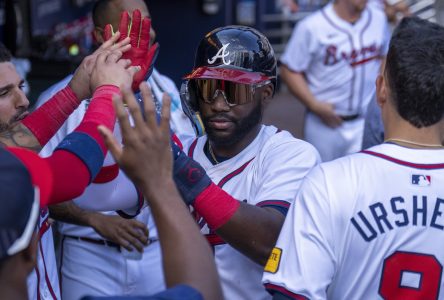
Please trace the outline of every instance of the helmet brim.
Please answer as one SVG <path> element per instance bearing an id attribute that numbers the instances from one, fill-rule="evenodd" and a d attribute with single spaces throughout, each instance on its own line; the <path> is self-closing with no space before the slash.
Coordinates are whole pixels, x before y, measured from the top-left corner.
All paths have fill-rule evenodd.
<path id="1" fill-rule="evenodd" d="M 247 72 L 242 70 L 230 68 L 226 68 L 210 67 L 204 66 L 196 69 L 191 73 L 184 77 L 185 80 L 196 79 L 216 79 L 229 81 L 238 83 L 247 84 L 254 84 L 263 82 L 271 79 L 270 77 L 260 73 L 254 72 Z"/>

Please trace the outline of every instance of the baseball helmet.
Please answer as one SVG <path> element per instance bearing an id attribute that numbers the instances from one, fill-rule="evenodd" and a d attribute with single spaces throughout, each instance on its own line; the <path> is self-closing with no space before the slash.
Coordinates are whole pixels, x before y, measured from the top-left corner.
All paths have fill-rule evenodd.
<path id="1" fill-rule="evenodd" d="M 276 89 L 277 67 L 277 61 L 272 46 L 266 37 L 258 31 L 252 28 L 245 26 L 233 26 L 235 25 L 218 28 L 208 33 L 201 41 L 197 49 L 195 59 L 193 71 L 184 77 L 185 81 L 182 86 L 181 91 L 182 103 L 186 111 L 188 105 L 193 111 L 198 111 L 198 103 L 195 88 L 189 81 L 195 79 L 217 79 L 246 84 L 255 84 L 270 80 Z"/>

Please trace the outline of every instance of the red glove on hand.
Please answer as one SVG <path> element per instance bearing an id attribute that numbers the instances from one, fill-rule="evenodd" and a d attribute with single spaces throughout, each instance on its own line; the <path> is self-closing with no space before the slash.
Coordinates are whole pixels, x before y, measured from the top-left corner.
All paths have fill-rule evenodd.
<path id="1" fill-rule="evenodd" d="M 129 33 L 131 49 L 124 53 L 123 54 L 122 58 L 131 60 L 131 66 L 140 66 L 141 70 L 135 74 L 132 85 L 132 89 L 134 92 L 138 92 L 140 83 L 148 79 L 153 70 L 155 60 L 157 57 L 159 47 L 158 42 L 150 46 L 150 37 L 151 21 L 147 16 L 142 19 L 140 10 L 133 11 L 131 21 L 127 11 L 122 12 L 119 27 L 120 36 L 119 41 L 125 39 Z M 111 24 L 106 24 L 104 31 L 104 41 L 110 39 L 113 34 L 113 28 Z"/>

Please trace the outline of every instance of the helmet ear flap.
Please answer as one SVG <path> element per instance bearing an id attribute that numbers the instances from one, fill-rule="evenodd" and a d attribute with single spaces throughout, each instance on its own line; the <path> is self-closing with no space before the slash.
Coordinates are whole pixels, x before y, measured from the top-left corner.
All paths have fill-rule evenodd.
<path id="1" fill-rule="evenodd" d="M 199 109 L 197 96 L 195 88 L 195 84 L 190 80 L 184 80 L 182 84 L 180 90 L 180 96 L 182 104 L 184 107 L 185 105 L 184 110 L 186 109 L 191 110 L 189 113 L 195 114 L 194 113 L 198 112 Z M 187 115 L 188 117 L 188 112 L 186 112 L 185 112 Z"/>
<path id="2" fill-rule="evenodd" d="M 182 83 L 180 90 L 180 96 L 182 107 L 184 113 L 190 120 L 197 136 L 203 135 L 205 131 L 204 127 L 199 115 L 199 110 L 197 94 L 196 87 L 192 80 L 187 80 Z"/>

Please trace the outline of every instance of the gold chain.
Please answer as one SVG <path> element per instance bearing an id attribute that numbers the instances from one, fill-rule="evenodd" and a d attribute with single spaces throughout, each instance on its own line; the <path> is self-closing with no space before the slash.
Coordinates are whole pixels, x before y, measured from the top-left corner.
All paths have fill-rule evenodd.
<path id="1" fill-rule="evenodd" d="M 216 163 L 217 164 L 220 162 L 217 160 L 212 148 L 210 143 L 208 140 L 208 149 L 210 154 L 212 158 Z"/>
<path id="2" fill-rule="evenodd" d="M 440 144 L 427 144 L 410 141 L 401 139 L 391 138 L 389 139 L 387 139 L 383 142 L 390 142 L 399 143 L 403 143 L 421 147 L 430 148 L 444 148 L 444 146 Z"/>

